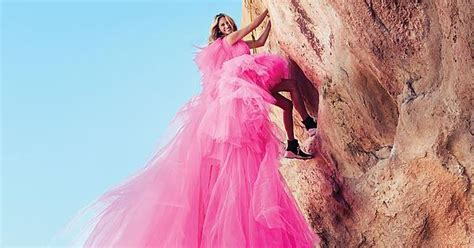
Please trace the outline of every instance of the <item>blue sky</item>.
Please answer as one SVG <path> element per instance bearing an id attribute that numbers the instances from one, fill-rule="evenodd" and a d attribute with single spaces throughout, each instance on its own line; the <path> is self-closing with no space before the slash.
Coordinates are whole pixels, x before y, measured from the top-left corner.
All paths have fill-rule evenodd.
<path id="1" fill-rule="evenodd" d="M 205 44 L 213 16 L 219 12 L 229 13 L 240 24 L 241 14 L 241 1 L 230 0 L 198 1 L 92 1 L 3 1 L 1 3 L 1 168 L 1 247 L 45 246 L 53 234 L 58 230 L 78 211 L 110 187 L 120 182 L 143 165 L 151 155 L 165 128 L 176 112 L 189 98 L 200 92 L 199 73 L 192 59 L 196 49 L 192 46 Z"/>

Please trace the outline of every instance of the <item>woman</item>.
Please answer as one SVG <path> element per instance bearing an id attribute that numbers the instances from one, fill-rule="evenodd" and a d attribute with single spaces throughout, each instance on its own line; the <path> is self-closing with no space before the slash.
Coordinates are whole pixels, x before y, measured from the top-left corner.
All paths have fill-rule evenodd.
<path id="1" fill-rule="evenodd" d="M 253 60 L 267 68 L 269 74 L 272 74 L 273 80 L 257 80 L 257 82 L 266 81 L 259 86 L 270 92 L 275 100 L 271 102 L 283 109 L 283 116 L 284 124 L 288 139 L 285 157 L 289 158 L 308 159 L 313 157 L 301 150 L 297 141 L 294 136 L 293 127 L 293 116 L 292 112 L 294 103 L 296 109 L 302 118 L 302 122 L 306 128 L 310 136 L 316 135 L 317 125 L 313 118 L 308 113 L 303 102 L 299 88 L 296 84 L 296 81 L 285 77 L 288 71 L 286 63 L 283 59 L 277 56 L 269 54 L 262 54 L 249 58 L 240 58 L 243 60 Z M 265 10 L 264 13 L 257 18 L 249 25 L 237 31 L 237 26 L 232 18 L 222 13 L 216 15 L 213 25 L 211 27 L 211 34 L 209 38 L 209 43 L 213 43 L 216 39 L 224 39 L 231 46 L 236 43 L 243 42 L 240 40 L 261 24 L 269 11 Z M 257 48 L 265 45 L 271 26 L 270 20 L 262 35 L 255 41 L 244 41 L 249 48 Z M 291 98 L 293 102 L 289 100 L 280 94 L 281 91 L 290 92 Z M 233 64 L 241 63 L 240 59 Z"/>
<path id="2" fill-rule="evenodd" d="M 196 55 L 195 60 L 202 73 L 202 92 L 190 100 L 177 114 L 170 126 L 176 130 L 166 144 L 159 149 L 146 166 L 125 182 L 109 190 L 76 216 L 76 224 L 88 215 L 89 221 L 80 228 L 84 233 L 76 239 L 76 243 L 86 247 L 313 247 L 320 240 L 307 224 L 278 169 L 281 151 L 277 129 L 268 117 L 270 103 L 275 103 L 286 111 L 285 123 L 289 128 L 292 104 L 277 93 L 281 91 L 290 91 L 297 107 L 303 117 L 307 116 L 293 81 L 286 79 L 287 69 L 285 61 L 273 54 L 250 56 L 248 48 L 262 46 L 268 34 L 269 26 L 258 41 L 246 43 L 240 39 L 259 25 L 267 15 L 266 11 L 248 26 L 238 31 L 231 17 L 221 14 L 217 15 L 211 30 L 210 44 Z M 296 143 L 289 142 L 287 150 L 297 157 L 305 157 Z M 307 129 L 312 129 L 311 121 L 307 121 Z M 289 140 L 294 139 L 292 132 L 288 132 Z"/>

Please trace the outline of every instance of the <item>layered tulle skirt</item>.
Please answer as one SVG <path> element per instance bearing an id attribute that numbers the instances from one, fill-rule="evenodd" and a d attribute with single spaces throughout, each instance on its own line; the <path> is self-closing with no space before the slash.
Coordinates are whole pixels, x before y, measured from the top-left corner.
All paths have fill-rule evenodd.
<path id="1" fill-rule="evenodd" d="M 260 53 L 262 54 L 250 55 L 245 54 L 227 61 L 223 65 L 223 70 L 222 74 L 223 78 L 231 78 L 237 74 L 239 78 L 256 85 L 265 90 L 269 91 L 284 78 L 288 78 L 288 66 L 286 60 L 277 55 L 266 53 Z"/>
<path id="2" fill-rule="evenodd" d="M 282 147 L 278 130 L 269 119 L 269 106 L 275 101 L 268 90 L 286 75 L 286 64 L 281 58 L 271 55 L 244 55 L 225 62 L 220 72 L 203 80 L 203 91 L 184 105 L 170 124 L 167 142 L 159 147 L 145 166 L 121 184 L 111 188 L 78 215 L 72 225 L 82 223 L 79 229 L 84 232 L 75 240 L 77 244 L 87 247 L 311 247 L 318 242 L 318 238 L 309 227 L 278 170 Z"/>

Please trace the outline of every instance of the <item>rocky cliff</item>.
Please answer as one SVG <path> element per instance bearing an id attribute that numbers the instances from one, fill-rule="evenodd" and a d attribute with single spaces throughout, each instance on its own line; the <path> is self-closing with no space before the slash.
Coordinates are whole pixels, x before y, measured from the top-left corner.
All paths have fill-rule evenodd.
<path id="1" fill-rule="evenodd" d="M 309 221 L 322 239 L 321 247 L 466 247 L 474 245 L 473 233 L 474 223 L 472 189 L 474 128 L 473 105 L 473 59 L 472 3 L 466 0 L 452 1 L 383 1 L 361 0 L 356 1 L 288 0 L 254 0 L 249 5 L 246 0 L 243 4 L 244 23 L 248 23 L 250 10 L 254 17 L 268 7 L 272 24 L 272 31 L 266 46 L 260 50 L 280 54 L 290 59 L 293 77 L 298 80 L 311 114 L 318 117 L 319 131 L 317 138 L 306 145 L 318 154 L 316 159 L 308 161 L 284 161 L 281 170 Z M 280 110 L 274 109 L 275 121 L 282 125 Z M 301 141 L 306 138 L 301 127 L 295 127 Z M 300 119 L 295 110 L 295 120 Z"/>

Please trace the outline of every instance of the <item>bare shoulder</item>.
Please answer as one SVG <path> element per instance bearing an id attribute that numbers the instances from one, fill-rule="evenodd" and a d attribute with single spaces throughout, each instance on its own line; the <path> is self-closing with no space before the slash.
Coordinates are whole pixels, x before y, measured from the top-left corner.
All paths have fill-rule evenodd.
<path id="1" fill-rule="evenodd" d="M 240 29 L 233 32 L 226 36 L 225 38 L 229 39 L 227 40 L 230 45 L 232 45 L 242 39 L 247 33 L 247 32 L 244 27 L 244 29 Z"/>
<path id="2" fill-rule="evenodd" d="M 222 38 L 222 42 L 229 46 L 232 46 L 234 44 L 230 42 L 228 38 L 228 36 L 227 36 Z"/>

